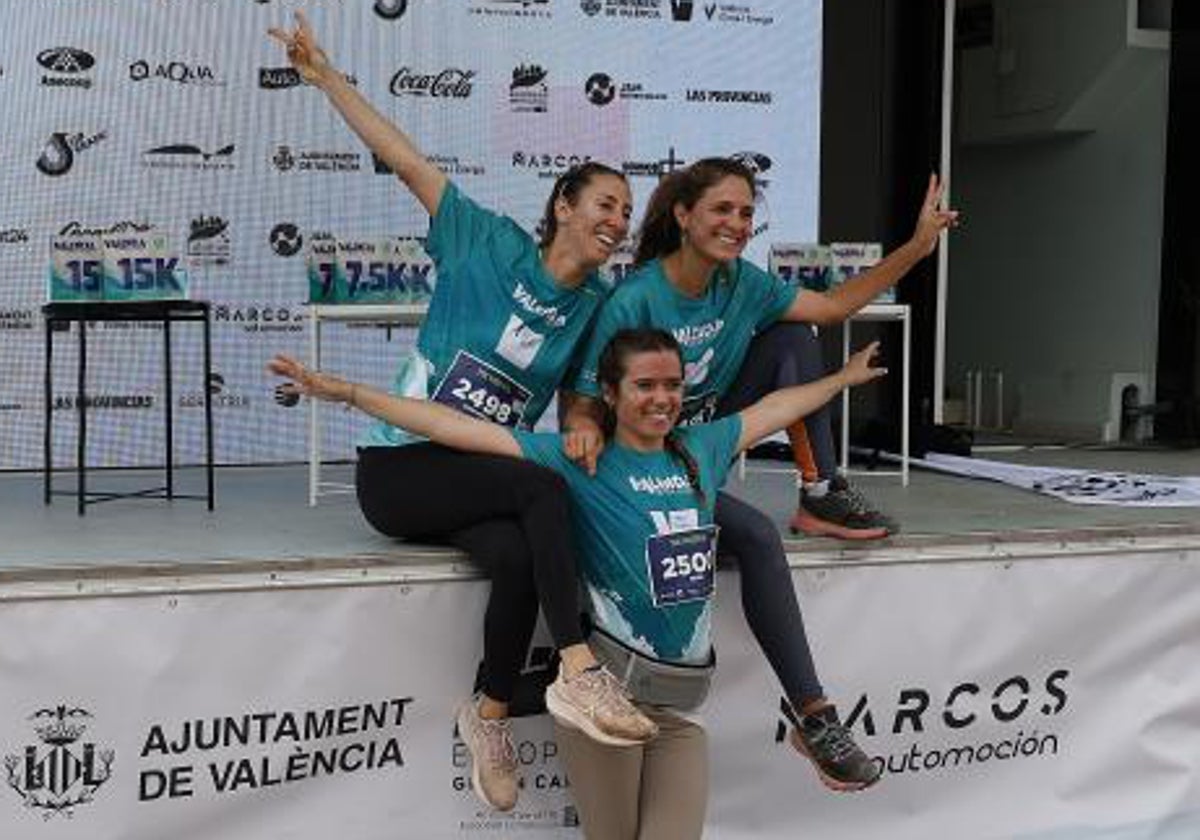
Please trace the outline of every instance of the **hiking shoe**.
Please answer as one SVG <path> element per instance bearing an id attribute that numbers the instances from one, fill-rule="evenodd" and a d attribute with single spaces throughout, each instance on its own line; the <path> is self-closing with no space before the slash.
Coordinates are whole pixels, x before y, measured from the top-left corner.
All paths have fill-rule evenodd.
<path id="1" fill-rule="evenodd" d="M 478 712 L 478 697 L 473 697 L 461 705 L 457 714 L 457 732 L 473 758 L 471 778 L 473 790 L 486 805 L 498 811 L 509 811 L 516 805 L 518 794 L 517 763 L 508 719 L 483 719 Z"/>
<path id="2" fill-rule="evenodd" d="M 831 790 L 842 792 L 862 790 L 876 783 L 883 771 L 854 741 L 848 729 L 841 723 L 834 707 L 828 706 L 814 713 L 801 716 L 799 725 L 793 728 L 790 739 L 794 748 L 812 762 L 823 784 Z"/>
<path id="3" fill-rule="evenodd" d="M 831 480 L 825 494 L 820 497 L 801 491 L 800 506 L 788 525 L 793 533 L 804 533 L 811 536 L 827 536 L 843 539 L 878 539 L 899 530 L 899 525 L 894 520 L 875 509 L 860 492 L 841 476 Z"/>
<path id="4" fill-rule="evenodd" d="M 557 678 L 546 690 L 546 708 L 560 724 L 579 730 L 597 742 L 615 746 L 632 746 L 649 740 L 657 735 L 658 727 L 633 704 L 624 686 L 603 667 L 597 665 L 582 671 L 570 679 L 565 678 L 561 666 Z"/>

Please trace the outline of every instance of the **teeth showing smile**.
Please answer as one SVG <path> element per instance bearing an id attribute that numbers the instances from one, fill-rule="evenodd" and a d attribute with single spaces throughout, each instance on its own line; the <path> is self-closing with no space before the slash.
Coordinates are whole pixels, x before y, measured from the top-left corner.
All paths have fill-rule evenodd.
<path id="1" fill-rule="evenodd" d="M 616 242 L 614 238 L 604 234 L 597 234 L 597 238 L 604 246 L 611 248 L 615 246 Z"/>

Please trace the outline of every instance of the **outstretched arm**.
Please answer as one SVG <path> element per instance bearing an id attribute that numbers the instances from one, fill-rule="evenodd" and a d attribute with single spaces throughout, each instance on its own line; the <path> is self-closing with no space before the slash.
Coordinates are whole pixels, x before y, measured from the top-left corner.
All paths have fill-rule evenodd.
<path id="1" fill-rule="evenodd" d="M 890 253 L 879 264 L 824 293 L 801 290 L 784 316 L 784 320 L 806 322 L 821 325 L 839 324 L 876 298 L 880 293 L 893 286 L 919 262 L 934 251 L 943 230 L 958 225 L 958 211 L 940 209 L 945 189 L 935 173 L 930 179 L 913 235 L 906 243 Z"/>
<path id="2" fill-rule="evenodd" d="M 471 417 L 439 403 L 391 395 L 366 385 L 349 382 L 327 374 L 310 370 L 300 363 L 285 355 L 277 355 L 267 365 L 272 373 L 293 381 L 284 388 L 292 392 L 327 401 L 345 403 L 374 417 L 417 434 L 442 445 L 463 451 L 519 457 L 523 454 L 516 440 L 508 430 L 496 424 Z"/>
<path id="3" fill-rule="evenodd" d="M 334 66 L 319 45 L 304 12 L 296 11 L 296 27 L 290 30 L 274 27 L 268 33 L 285 46 L 288 59 L 305 81 L 321 89 L 348 125 L 380 159 L 388 165 L 431 215 L 435 215 L 447 180 L 445 174 L 426 158 L 402 131 L 371 106 Z"/>
<path id="4" fill-rule="evenodd" d="M 742 429 L 738 444 L 738 451 L 745 450 L 767 436 L 787 428 L 801 418 L 820 408 L 845 388 L 871 381 L 886 374 L 886 368 L 871 367 L 871 363 L 877 354 L 879 345 L 876 341 L 854 354 L 840 371 L 810 383 L 792 386 L 775 391 L 740 412 Z"/>

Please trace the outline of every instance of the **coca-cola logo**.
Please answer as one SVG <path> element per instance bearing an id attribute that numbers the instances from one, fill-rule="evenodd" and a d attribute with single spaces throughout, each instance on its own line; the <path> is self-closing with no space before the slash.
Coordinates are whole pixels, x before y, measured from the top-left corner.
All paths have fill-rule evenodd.
<path id="1" fill-rule="evenodd" d="M 432 74 L 424 74 L 416 72 L 408 67 L 402 67 L 393 75 L 388 89 L 395 96 L 415 96 L 452 99 L 464 99 L 469 97 L 473 90 L 473 80 L 477 71 L 457 68 L 447 68 Z"/>

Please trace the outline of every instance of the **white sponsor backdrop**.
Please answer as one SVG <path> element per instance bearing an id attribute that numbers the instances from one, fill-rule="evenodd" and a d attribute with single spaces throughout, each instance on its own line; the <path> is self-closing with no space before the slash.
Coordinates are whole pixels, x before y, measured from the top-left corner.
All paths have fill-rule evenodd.
<path id="1" fill-rule="evenodd" d="M 532 228 L 539 219 L 553 176 L 580 159 L 596 158 L 629 171 L 639 215 L 659 173 L 705 155 L 743 153 L 760 170 L 763 198 L 751 255 L 764 261 L 768 240 L 812 241 L 817 227 L 821 0 L 746 0 L 733 4 L 684 0 L 198 0 L 0 0 L 0 98 L 6 111 L 0 130 L 0 416 L 0 469 L 37 467 L 41 458 L 41 317 L 50 235 L 79 229 L 132 230 L 150 224 L 168 232 L 190 265 L 192 295 L 214 302 L 217 456 L 222 463 L 300 460 L 305 453 L 303 411 L 277 404 L 261 369 L 273 351 L 303 351 L 304 246 L 320 230 L 351 238 L 425 234 L 426 217 L 390 176 L 377 174 L 370 154 L 315 91 L 292 83 L 279 45 L 265 35 L 271 25 L 291 25 L 293 10 L 305 8 L 333 60 L 383 113 L 396 120 L 469 194 Z M 100 326 L 90 348 L 91 388 L 98 396 L 151 396 L 151 409 L 96 408 L 89 432 L 95 464 L 118 465 L 161 461 L 160 343 L 156 331 Z M 367 381 L 388 383 L 402 343 L 374 329 L 336 330 L 327 335 L 328 364 Z M 202 458 L 198 331 L 180 328 L 177 332 L 179 458 L 194 462 Z M 350 417 L 335 417 L 326 427 L 328 453 L 348 456 L 355 429 Z M 67 397 L 73 389 L 74 343 L 59 339 L 55 392 Z M 60 459 L 73 455 L 73 423 L 61 422 L 55 446 Z M 436 95 L 411 92 L 437 77 Z"/>
<path id="2" fill-rule="evenodd" d="M 450 583 L 161 595 L 0 603 L 0 756 L 8 784 L 0 788 L 0 835 L 25 840 L 136 838 L 259 840 L 263 838 L 530 837 L 577 836 L 566 785 L 545 718 L 524 719 L 516 727 L 525 788 L 518 811 L 506 817 L 481 811 L 465 788 L 466 768 L 449 721 L 475 669 L 484 583 Z M 823 677 L 865 746 L 890 772 L 875 790 L 854 796 L 828 794 L 782 737 L 777 690 L 749 640 L 737 607 L 736 576 L 720 574 L 718 682 L 705 710 L 714 762 L 709 837 L 928 838 L 1188 838 L 1200 837 L 1200 772 L 1196 763 L 1200 678 L 1195 662 L 1200 625 L 1199 553 L 1193 550 L 1006 562 L 838 567 L 795 572 Z M 61 801 L 79 797 L 91 779 L 91 797 L 62 814 L 26 804 L 31 766 L 44 768 Z M 81 722 L 88 728 L 57 750 L 43 739 Z M 213 744 L 213 720 L 230 725 Z"/>

